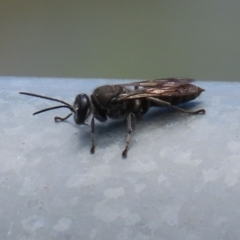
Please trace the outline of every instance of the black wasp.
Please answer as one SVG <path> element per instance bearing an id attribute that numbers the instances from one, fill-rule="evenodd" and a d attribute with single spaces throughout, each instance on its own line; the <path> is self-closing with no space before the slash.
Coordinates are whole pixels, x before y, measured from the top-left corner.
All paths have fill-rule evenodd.
<path id="1" fill-rule="evenodd" d="M 19 92 L 22 94 L 46 99 L 58 102 L 64 105 L 55 106 L 32 113 L 35 115 L 47 111 L 59 108 L 68 108 L 72 113 L 63 118 L 55 116 L 55 121 L 64 121 L 73 114 L 75 123 L 79 125 L 86 125 L 85 122 L 92 112 L 91 129 L 91 136 L 92 146 L 90 151 L 94 154 L 95 148 L 94 135 L 95 123 L 95 119 L 101 122 L 107 121 L 107 118 L 116 119 L 125 118 L 127 121 L 127 129 L 128 133 L 125 148 L 121 156 L 126 157 L 128 152 L 130 135 L 132 131 L 132 119 L 135 117 L 139 117 L 145 114 L 150 108 L 155 106 L 171 108 L 189 114 L 194 114 L 205 113 L 204 108 L 196 111 L 188 111 L 178 107 L 176 105 L 188 102 L 198 97 L 204 89 L 191 84 L 192 80 L 185 78 L 167 78 L 165 79 L 158 79 L 115 85 L 106 85 L 98 87 L 94 90 L 90 97 L 84 93 L 77 95 L 73 104 L 72 105 L 57 99 L 26 92 Z"/>

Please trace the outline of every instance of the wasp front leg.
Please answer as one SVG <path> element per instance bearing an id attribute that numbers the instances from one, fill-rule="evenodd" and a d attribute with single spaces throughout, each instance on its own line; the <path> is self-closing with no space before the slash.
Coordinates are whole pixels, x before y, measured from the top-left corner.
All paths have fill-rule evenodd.
<path id="1" fill-rule="evenodd" d="M 95 135 L 94 137 L 95 130 L 95 119 L 94 121 L 95 116 L 93 115 L 91 122 L 91 139 L 92 145 L 90 151 L 92 154 L 95 152 Z"/>
<path id="2" fill-rule="evenodd" d="M 54 118 L 55 122 L 62 121 L 64 121 L 69 118 L 72 114 L 71 112 L 70 114 L 63 118 L 56 116 Z"/>
<path id="3" fill-rule="evenodd" d="M 148 97 L 147 99 L 152 102 L 162 107 L 165 107 L 177 110 L 178 111 L 189 114 L 205 114 L 205 109 L 200 109 L 196 111 L 188 111 L 178 107 L 172 105 L 168 102 L 158 99 L 159 98 Z"/>

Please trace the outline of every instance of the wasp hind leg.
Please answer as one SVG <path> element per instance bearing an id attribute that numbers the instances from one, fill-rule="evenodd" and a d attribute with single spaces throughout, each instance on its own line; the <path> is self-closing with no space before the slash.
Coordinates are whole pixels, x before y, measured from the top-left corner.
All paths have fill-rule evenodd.
<path id="1" fill-rule="evenodd" d="M 174 106 L 167 102 L 161 100 L 157 98 L 149 97 L 148 100 L 155 103 L 156 104 L 160 106 L 169 108 L 174 109 L 181 112 L 194 115 L 197 114 L 205 114 L 205 109 L 200 109 L 195 111 L 191 111 L 185 110 L 181 108 Z"/>
<path id="2" fill-rule="evenodd" d="M 129 113 L 128 117 L 127 118 L 127 127 L 128 133 L 127 137 L 126 144 L 124 151 L 122 153 L 122 157 L 125 158 L 127 157 L 127 153 L 129 148 L 130 136 L 130 135 L 132 131 L 132 117 L 136 116 L 132 113 Z"/>

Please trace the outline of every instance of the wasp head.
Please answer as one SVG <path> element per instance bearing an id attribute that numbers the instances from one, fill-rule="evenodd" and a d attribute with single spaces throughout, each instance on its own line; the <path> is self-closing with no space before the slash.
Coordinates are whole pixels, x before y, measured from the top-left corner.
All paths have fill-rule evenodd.
<path id="1" fill-rule="evenodd" d="M 80 94 L 78 95 L 77 95 L 73 104 L 74 114 L 74 119 L 75 123 L 79 125 L 84 124 L 85 124 L 85 121 L 89 116 L 91 112 L 91 104 L 89 98 L 86 94 Z"/>
<path id="2" fill-rule="evenodd" d="M 73 113 L 71 113 L 67 116 L 64 118 L 58 117 L 54 117 L 55 121 L 64 121 L 68 118 L 73 114 L 75 123 L 79 125 L 84 124 L 85 126 L 85 121 L 89 116 L 91 112 L 91 103 L 88 96 L 85 94 L 81 94 L 77 95 L 73 104 L 74 105 L 71 105 L 61 100 L 49 97 L 27 92 L 20 92 L 20 94 L 36 97 L 45 99 L 61 103 L 62 105 L 46 108 L 41 110 L 34 113 L 32 114 L 35 115 L 44 112 L 56 109 L 63 108 L 67 108 Z"/>

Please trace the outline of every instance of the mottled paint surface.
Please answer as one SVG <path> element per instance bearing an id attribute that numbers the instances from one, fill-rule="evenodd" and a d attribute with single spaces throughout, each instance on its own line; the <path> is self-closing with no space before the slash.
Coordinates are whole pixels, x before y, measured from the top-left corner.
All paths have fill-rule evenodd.
<path id="1" fill-rule="evenodd" d="M 126 123 L 120 121 L 116 122 L 96 123 L 96 154 L 90 155 L 90 126 L 77 127 L 71 119 L 64 123 L 55 123 L 53 119 L 55 115 L 65 116 L 69 113 L 65 108 L 34 116 L 30 115 L 35 111 L 51 106 L 55 106 L 53 102 L 19 95 L 17 91 L 27 91 L 54 97 L 71 103 L 76 94 L 84 92 L 90 94 L 95 87 L 105 84 L 123 82 L 110 80 L 44 79 L 2 78 L 0 80 L 0 175 L 0 225 L 1 239 L 70 239 L 74 240 L 85 239 L 149 240 L 182 239 L 193 240 L 216 239 L 240 239 L 238 225 L 240 221 L 239 184 L 240 170 L 240 83 L 195 82 L 206 90 L 199 98 L 184 107 L 188 109 L 206 108 L 206 115 L 190 116 L 175 112 L 170 112 L 164 109 L 154 109 L 136 123 L 132 136 L 128 158 L 124 161 L 121 157 L 127 133 Z"/>

